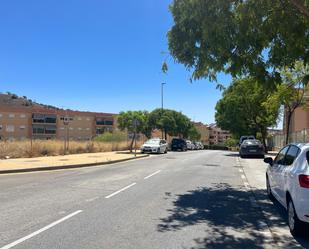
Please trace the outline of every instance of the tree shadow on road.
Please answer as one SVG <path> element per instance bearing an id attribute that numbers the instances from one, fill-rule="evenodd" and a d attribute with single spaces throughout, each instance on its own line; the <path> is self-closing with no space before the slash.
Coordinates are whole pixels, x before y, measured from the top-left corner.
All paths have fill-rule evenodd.
<path id="1" fill-rule="evenodd" d="M 197 226 L 204 224 L 203 228 L 205 231 L 205 237 L 197 238 L 194 239 L 195 248 L 264 248 L 266 244 L 270 245 L 272 242 L 267 235 L 269 230 L 261 221 L 265 222 L 260 208 L 253 206 L 250 200 L 252 193 L 247 191 L 240 186 L 236 189 L 227 184 L 215 184 L 210 187 L 199 188 L 177 196 L 173 202 L 174 206 L 172 209 L 168 210 L 169 214 L 167 217 L 161 219 L 161 223 L 158 226 L 158 232 L 173 232 L 193 226 Z M 288 236 L 282 235 L 280 239 L 288 241 L 284 244 L 290 248 L 297 245 L 296 241 L 292 241 Z M 277 227 L 287 226 L 280 217 L 274 216 L 272 221 Z M 254 195 L 261 196 L 263 190 L 255 190 Z M 267 210 L 272 210 L 271 205 L 274 206 L 270 201 L 263 204 L 269 206 Z M 168 196 L 169 199 L 174 197 Z"/>

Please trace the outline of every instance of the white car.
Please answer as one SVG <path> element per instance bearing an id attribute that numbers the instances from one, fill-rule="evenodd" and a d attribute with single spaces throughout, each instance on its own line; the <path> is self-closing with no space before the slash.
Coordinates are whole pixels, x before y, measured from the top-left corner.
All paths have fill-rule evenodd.
<path id="1" fill-rule="evenodd" d="M 304 225 L 309 225 L 309 143 L 306 144 L 290 144 L 281 149 L 274 160 L 269 157 L 264 159 L 264 162 L 269 164 L 266 175 L 267 192 L 270 198 L 275 197 L 286 209 L 288 213 L 288 222 L 292 235 L 299 235 Z"/>
<path id="2" fill-rule="evenodd" d="M 187 149 L 190 150 L 194 150 L 195 146 L 190 140 L 186 140 L 187 145 Z"/>
<path id="3" fill-rule="evenodd" d="M 168 145 L 166 141 L 162 139 L 155 138 L 147 140 L 142 146 L 141 149 L 141 153 L 161 153 L 167 153 L 168 147 Z"/>

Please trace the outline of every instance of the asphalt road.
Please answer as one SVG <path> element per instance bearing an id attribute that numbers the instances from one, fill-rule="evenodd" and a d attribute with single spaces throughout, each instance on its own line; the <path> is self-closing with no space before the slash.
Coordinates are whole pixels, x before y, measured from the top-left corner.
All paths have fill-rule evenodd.
<path id="1" fill-rule="evenodd" d="M 160 155 L 138 160 L 100 167 L 44 172 L 7 175 L 0 175 L 0 249 L 19 248 L 72 248 L 76 249 L 113 248 L 220 248 L 277 248 L 279 244 L 268 225 L 267 218 L 259 203 L 267 202 L 261 193 L 255 193 L 245 185 L 235 153 L 218 151 L 194 151 L 190 152 L 171 152 L 166 155 Z M 307 238 L 300 240 L 295 240 L 294 247 L 307 247 Z M 276 206 L 267 210 L 268 215 L 276 211 Z M 281 240 L 294 239 L 283 235 Z M 279 226 L 286 228 L 284 219 Z M 257 195 L 260 199 L 255 201 Z"/>

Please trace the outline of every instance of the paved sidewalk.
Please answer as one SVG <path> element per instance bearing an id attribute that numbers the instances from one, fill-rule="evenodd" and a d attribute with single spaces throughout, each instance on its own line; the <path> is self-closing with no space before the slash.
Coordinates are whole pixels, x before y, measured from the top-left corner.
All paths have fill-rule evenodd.
<path id="1" fill-rule="evenodd" d="M 122 152 L 113 152 L 91 153 L 75 154 L 71 155 L 59 156 L 51 156 L 31 158 L 5 159 L 0 160 L 0 174 L 9 173 L 13 173 L 33 171 L 52 170 L 58 169 L 73 168 L 91 166 L 108 164 L 118 162 L 135 159 L 134 154 L 130 154 L 127 150 Z M 146 157 L 149 155 L 145 155 L 137 153 L 136 158 Z"/>

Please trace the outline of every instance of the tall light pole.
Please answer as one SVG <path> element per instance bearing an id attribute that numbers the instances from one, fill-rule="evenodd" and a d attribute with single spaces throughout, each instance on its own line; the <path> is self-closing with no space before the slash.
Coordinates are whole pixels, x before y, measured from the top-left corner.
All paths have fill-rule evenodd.
<path id="1" fill-rule="evenodd" d="M 164 103 L 163 99 L 164 101 L 163 96 L 164 98 L 163 92 L 164 94 L 163 89 L 164 89 L 163 86 L 167 83 L 162 82 L 161 85 L 161 115 L 163 115 L 163 101 Z M 162 126 L 162 140 L 164 137 L 164 130 Z"/>

